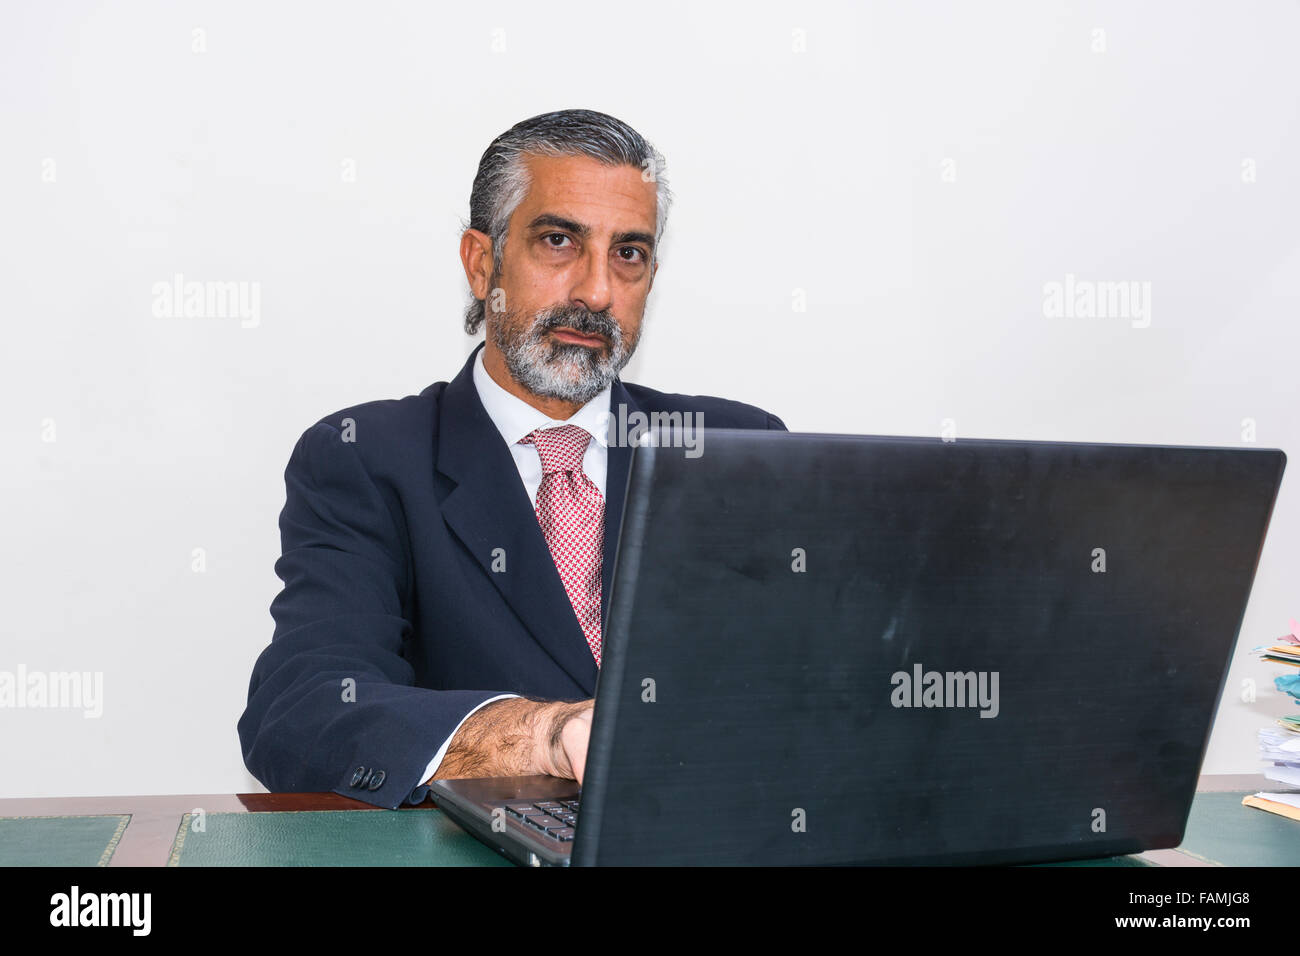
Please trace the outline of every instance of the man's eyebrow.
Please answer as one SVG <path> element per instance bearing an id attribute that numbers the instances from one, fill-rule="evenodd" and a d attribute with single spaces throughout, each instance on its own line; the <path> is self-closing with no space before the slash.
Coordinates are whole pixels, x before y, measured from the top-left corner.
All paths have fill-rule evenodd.
<path id="1" fill-rule="evenodd" d="M 547 226 L 566 230 L 584 239 L 590 236 L 591 230 L 588 226 L 555 214 L 543 213 L 534 218 L 527 226 L 529 230 Z M 613 244 L 631 243 L 635 242 L 644 244 L 651 248 L 654 248 L 654 237 L 647 233 L 639 231 L 626 231 L 612 235 Z"/>
<path id="2" fill-rule="evenodd" d="M 531 230 L 543 226 L 549 226 L 564 229 L 584 238 L 590 235 L 590 227 L 558 215 L 543 213 L 534 218 L 526 227 Z"/>
<path id="3" fill-rule="evenodd" d="M 637 231 L 631 231 L 613 234 L 612 239 L 613 244 L 632 243 L 641 243 L 653 249 L 655 244 L 654 237 L 646 233 Z"/>

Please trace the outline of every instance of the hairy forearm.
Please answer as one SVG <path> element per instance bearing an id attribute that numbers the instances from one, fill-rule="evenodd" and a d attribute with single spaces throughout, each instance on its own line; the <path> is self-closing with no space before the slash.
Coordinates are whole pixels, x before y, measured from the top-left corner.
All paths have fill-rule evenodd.
<path id="1" fill-rule="evenodd" d="M 572 777 L 560 745 L 561 730 L 568 719 L 590 705 L 586 702 L 571 703 L 520 698 L 511 698 L 494 702 L 478 710 L 463 723 L 450 742 L 444 758 L 431 778 L 452 779 L 457 778 L 543 774 Z"/>

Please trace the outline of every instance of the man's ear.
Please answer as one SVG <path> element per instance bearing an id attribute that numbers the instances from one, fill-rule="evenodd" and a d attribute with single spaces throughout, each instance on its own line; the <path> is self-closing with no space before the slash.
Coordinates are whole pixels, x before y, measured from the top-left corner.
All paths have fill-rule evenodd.
<path id="1" fill-rule="evenodd" d="M 651 276 L 647 289 L 647 293 L 652 289 L 655 276 L 659 266 L 659 262 L 656 260 L 653 265 Z"/>
<path id="2" fill-rule="evenodd" d="M 460 244 L 460 255 L 470 289 L 475 298 L 482 300 L 487 298 L 491 279 L 493 262 L 493 250 L 491 238 L 476 229 L 466 229 L 462 236 Z"/>

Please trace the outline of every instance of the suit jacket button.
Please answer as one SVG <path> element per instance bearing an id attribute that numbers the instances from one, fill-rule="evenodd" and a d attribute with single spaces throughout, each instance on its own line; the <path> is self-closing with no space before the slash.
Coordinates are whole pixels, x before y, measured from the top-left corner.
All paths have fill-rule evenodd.
<path id="1" fill-rule="evenodd" d="M 384 770 L 375 770 L 368 783 L 368 789 L 372 790 L 377 790 L 383 783 L 386 776 Z"/>
<path id="2" fill-rule="evenodd" d="M 355 788 L 361 785 L 367 774 L 366 768 L 362 767 L 358 767 L 355 771 L 350 782 L 350 786 Z"/>

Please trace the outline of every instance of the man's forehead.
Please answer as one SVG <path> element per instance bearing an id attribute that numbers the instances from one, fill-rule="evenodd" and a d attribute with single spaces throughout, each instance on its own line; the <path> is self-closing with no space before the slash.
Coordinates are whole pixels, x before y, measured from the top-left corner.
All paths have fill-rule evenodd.
<path id="1" fill-rule="evenodd" d="M 547 213 L 573 219 L 598 230 L 625 231 L 633 229 L 655 233 L 657 198 L 655 181 L 643 181 L 640 168 L 629 165 L 608 166 L 589 156 L 546 156 L 530 154 L 524 157 L 531 174 L 530 189 L 517 211 L 525 214 L 515 221 L 526 225 L 537 213 Z"/>

